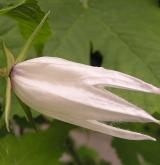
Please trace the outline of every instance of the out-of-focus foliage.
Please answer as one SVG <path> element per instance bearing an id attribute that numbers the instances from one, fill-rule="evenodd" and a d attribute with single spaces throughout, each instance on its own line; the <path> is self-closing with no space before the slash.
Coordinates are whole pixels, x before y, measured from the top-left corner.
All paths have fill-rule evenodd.
<path id="1" fill-rule="evenodd" d="M 10 17 L 16 20 L 18 23 L 21 33 L 25 39 L 28 39 L 31 34 L 36 27 L 44 16 L 44 14 L 38 5 L 36 0 L 21 0 L 18 4 L 18 1 L 16 4 L 12 5 L 11 4 L 6 7 L 5 7 L 0 10 L 0 14 L 5 14 Z M 38 35 L 37 36 L 34 43 L 37 53 L 39 56 L 42 55 L 43 51 L 44 44 L 47 42 L 48 38 L 51 34 L 51 31 L 49 26 L 48 23 L 45 23 L 42 29 Z"/>
<path id="2" fill-rule="evenodd" d="M 107 68 L 118 70 L 135 76 L 160 87 L 160 10 L 158 0 L 92 0 L 10 0 L 1 0 L 0 5 L 0 41 L 5 40 L 9 48 L 17 55 L 24 43 L 44 14 L 44 11 L 52 10 L 49 19 L 50 28 L 48 24 L 45 25 L 34 43 L 37 52 L 30 50 L 29 58 L 42 55 L 52 56 L 56 56 L 83 63 L 90 64 L 90 43 L 92 43 L 94 48 L 103 55 L 103 66 Z M 17 164 L 52 164 L 58 162 L 58 159 L 64 151 L 64 142 L 69 130 L 66 124 L 53 124 L 51 129 L 45 132 L 31 133 L 27 133 L 21 137 L 17 138 L 13 136 L 5 136 L 6 132 L 3 130 L 0 131 L 0 146 L 0 164 L 4 165 Z M 160 152 L 159 142 L 132 142 L 118 139 L 114 139 L 113 145 L 124 165 L 133 165 L 147 164 L 158 165 L 160 161 L 158 155 Z M 160 109 L 160 96 L 114 89 L 109 89 L 143 108 L 151 114 L 156 113 L 159 117 Z M 141 132 L 145 132 L 159 138 L 159 127 L 154 125 L 141 126 L 136 124 L 131 127 L 132 123 L 128 123 L 125 127 L 131 129 L 138 130 Z M 80 148 L 77 153 L 85 163 L 89 161 L 96 164 L 103 164 L 101 161 L 97 162 L 97 157 L 92 150 L 84 148 Z M 23 117 L 14 118 L 18 124 L 28 128 L 27 122 L 23 119 L 24 114 L 20 105 L 14 96 L 12 112 Z M 4 95 L 5 84 L 4 80 L 0 79 L 0 109 L 2 109 L 2 99 Z M 0 67 L 5 66 L 5 60 L 2 52 L 0 49 Z M 51 36 L 51 31 L 54 31 L 54 35 Z M 47 42 L 49 35 L 51 39 Z"/>
<path id="3" fill-rule="evenodd" d="M 76 149 L 77 155 L 80 157 L 78 158 L 82 161 L 80 163 L 83 165 L 109 165 L 111 164 L 101 159 L 96 152 L 96 151 L 85 146 L 81 146 L 77 151 Z M 73 161 L 75 160 L 70 160 L 72 161 L 68 161 L 67 163 L 64 163 L 64 165 L 77 165 L 77 162 Z"/>
<path id="4" fill-rule="evenodd" d="M 156 142 L 144 141 L 134 141 L 124 140 L 116 138 L 114 138 L 113 143 L 113 147 L 115 148 L 118 155 L 120 159 L 124 165 L 158 165 L 160 160 L 159 159 L 158 153 L 160 152 L 160 127 L 154 124 L 148 124 L 130 123 L 116 123 L 118 124 L 114 124 L 114 126 L 120 127 L 124 129 L 131 130 L 138 132 L 142 132 L 145 134 L 152 135 L 150 136 L 155 136 L 157 140 Z"/>
<path id="5" fill-rule="evenodd" d="M 53 121 L 51 128 L 45 131 L 33 132 L 32 134 L 31 132 L 23 135 L 19 137 L 16 137 L 12 135 L 9 135 L 0 139 L 0 164 L 3 165 L 22 165 L 20 164 L 27 165 L 32 165 L 30 164 L 37 165 L 45 165 L 43 164 L 50 165 L 58 165 L 60 164 L 59 159 L 65 151 L 65 140 L 68 136 L 68 132 L 71 128 L 72 127 L 68 124 L 63 124 L 65 123 L 55 121 L 54 123 Z M 63 131 L 59 131 L 62 129 L 63 127 Z"/>
<path id="6" fill-rule="evenodd" d="M 160 158 L 158 153 L 160 152 L 160 142 L 140 141 L 142 142 L 138 141 L 140 142 L 133 141 L 123 140 L 115 138 L 113 141 L 113 147 L 115 147 L 119 157 L 120 157 L 121 161 L 122 161 L 123 165 L 145 165 L 150 164 L 154 165 L 158 165 L 160 161 Z"/>

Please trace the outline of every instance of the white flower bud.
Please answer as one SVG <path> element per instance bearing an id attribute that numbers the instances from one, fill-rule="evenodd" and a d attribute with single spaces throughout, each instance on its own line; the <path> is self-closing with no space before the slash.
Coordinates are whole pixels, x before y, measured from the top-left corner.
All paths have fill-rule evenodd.
<path id="1" fill-rule="evenodd" d="M 126 122 L 151 122 L 160 123 L 156 119 L 140 108 L 134 105 L 104 89 L 104 86 L 109 86 L 153 93 L 160 93 L 160 89 L 143 81 L 125 74 L 115 71 L 109 70 L 99 67 L 94 67 L 69 61 L 54 57 L 42 57 L 29 60 L 15 65 L 12 71 L 11 77 L 13 88 L 18 97 L 26 104 L 39 112 L 51 117 L 89 129 L 117 137 L 135 140 L 141 140 L 145 139 L 152 140 L 156 140 L 149 136 L 138 133 L 125 130 L 101 123 L 105 121 L 117 122 L 121 121 Z"/>

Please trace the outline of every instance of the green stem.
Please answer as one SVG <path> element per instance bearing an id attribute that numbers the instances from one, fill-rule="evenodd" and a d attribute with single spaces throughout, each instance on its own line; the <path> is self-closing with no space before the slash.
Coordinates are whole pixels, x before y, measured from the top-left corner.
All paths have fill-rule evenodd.
<path id="1" fill-rule="evenodd" d="M 17 59 L 16 58 L 16 63 L 17 63 L 21 62 L 25 60 L 27 56 L 27 53 L 32 45 L 32 43 L 36 36 L 39 32 L 43 26 L 48 17 L 50 13 L 50 11 L 48 11 L 43 18 L 40 23 L 36 28 L 27 41 L 22 49 L 22 50 L 19 55 Z"/>

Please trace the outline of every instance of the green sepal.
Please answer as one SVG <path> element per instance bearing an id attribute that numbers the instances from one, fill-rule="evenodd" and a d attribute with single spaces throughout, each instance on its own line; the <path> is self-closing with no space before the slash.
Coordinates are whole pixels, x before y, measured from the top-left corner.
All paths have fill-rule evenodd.
<path id="1" fill-rule="evenodd" d="M 7 130 L 10 132 L 9 124 L 9 120 L 11 112 L 11 94 L 12 96 L 11 89 L 11 81 L 9 77 L 7 77 L 6 82 L 7 80 L 6 93 L 5 98 L 6 96 L 5 101 L 5 121 Z"/>
<path id="2" fill-rule="evenodd" d="M 12 68 L 14 64 L 15 60 L 14 61 L 14 57 L 12 53 L 6 46 L 5 42 L 3 40 L 3 45 L 2 43 L 3 47 L 3 50 L 6 57 L 7 66 L 6 71 L 6 76 L 9 76 Z"/>
<path id="3" fill-rule="evenodd" d="M 41 21 L 31 35 L 25 44 L 21 51 L 16 60 L 16 64 L 17 63 L 21 62 L 25 60 L 27 56 L 27 54 L 30 48 L 31 47 L 34 40 L 37 35 L 40 31 L 47 19 L 50 13 L 50 11 L 48 11 L 42 19 Z"/>
<path id="4" fill-rule="evenodd" d="M 28 106 L 17 97 L 17 98 L 25 113 L 28 121 L 30 122 L 35 131 L 37 131 L 37 128 L 35 122 L 33 118 L 32 113 L 29 106 Z"/>

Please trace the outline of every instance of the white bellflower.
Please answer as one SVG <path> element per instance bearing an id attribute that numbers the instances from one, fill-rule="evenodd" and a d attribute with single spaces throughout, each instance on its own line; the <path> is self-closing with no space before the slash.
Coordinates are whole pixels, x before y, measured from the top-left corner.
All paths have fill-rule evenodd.
<path id="1" fill-rule="evenodd" d="M 138 133 L 114 127 L 103 123 L 104 121 L 119 122 L 153 122 L 158 123 L 158 121 L 142 109 L 130 103 L 110 92 L 104 89 L 104 87 L 113 87 L 159 94 L 160 93 L 160 89 L 143 81 L 128 75 L 115 71 L 105 69 L 101 67 L 94 67 L 69 61 L 60 58 L 52 57 L 42 57 L 29 60 L 16 64 L 12 70 L 11 79 L 13 89 L 19 98 L 27 105 L 41 113 L 59 120 L 77 125 L 79 126 L 110 135 L 122 138 L 137 140 L 147 139 L 150 140 L 155 140 L 152 137 Z"/>

